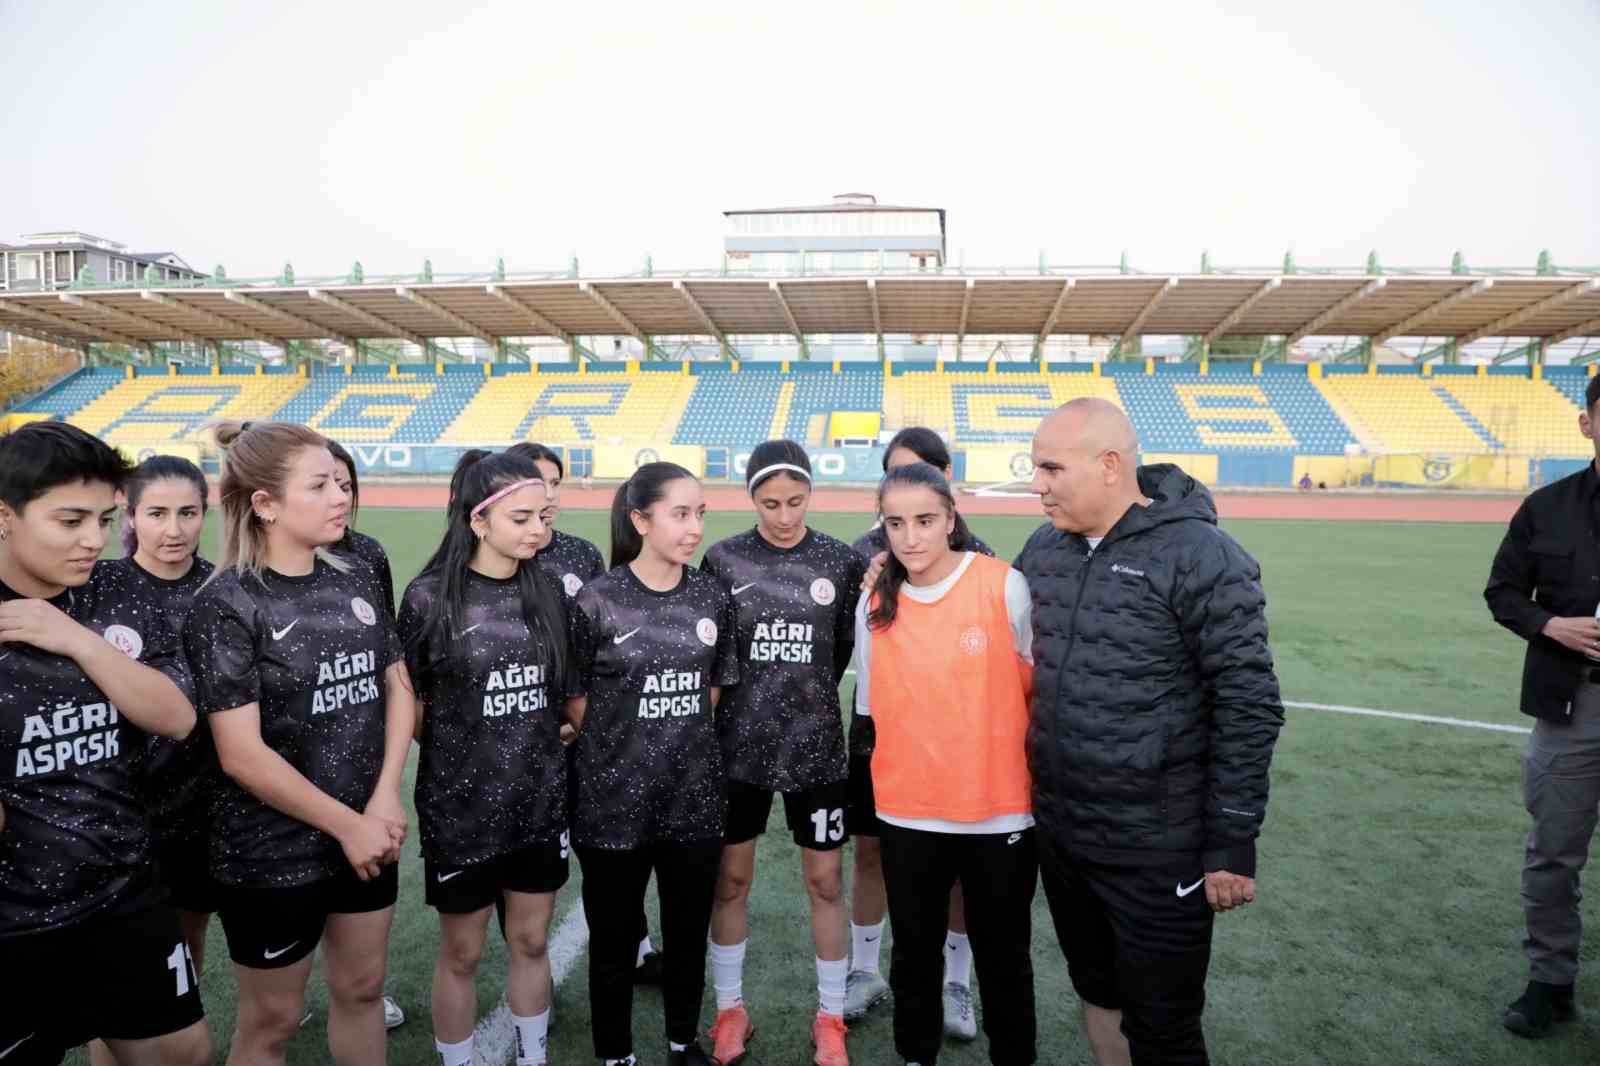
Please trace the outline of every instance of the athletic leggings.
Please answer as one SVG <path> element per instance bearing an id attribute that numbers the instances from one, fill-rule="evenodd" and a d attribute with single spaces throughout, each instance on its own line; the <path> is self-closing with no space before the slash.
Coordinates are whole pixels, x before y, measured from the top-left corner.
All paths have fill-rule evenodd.
<path id="1" fill-rule="evenodd" d="M 578 846 L 577 852 L 583 872 L 582 897 L 590 932 L 590 990 L 594 1052 L 599 1059 L 623 1058 L 632 1053 L 632 1008 L 634 972 L 640 936 L 638 922 L 650 873 L 655 872 L 659 896 L 665 1027 L 668 1041 L 686 1045 L 696 1039 L 704 991 L 707 942 L 722 849 L 721 839 L 687 843 L 661 842 L 623 851 Z"/>
<path id="2" fill-rule="evenodd" d="M 963 888 L 967 925 L 976 971 L 991 1062 L 1003 1066 L 1026 1066 L 1035 1062 L 1036 1022 L 1031 946 L 1031 908 L 1038 877 L 1034 830 L 995 834 L 953 834 L 908 829 L 884 823 L 880 837 L 889 916 L 893 934 L 890 981 L 893 993 L 895 1046 L 902 1060 L 930 1065 L 936 1061 L 943 1038 L 942 990 L 949 895 L 958 879 Z"/>

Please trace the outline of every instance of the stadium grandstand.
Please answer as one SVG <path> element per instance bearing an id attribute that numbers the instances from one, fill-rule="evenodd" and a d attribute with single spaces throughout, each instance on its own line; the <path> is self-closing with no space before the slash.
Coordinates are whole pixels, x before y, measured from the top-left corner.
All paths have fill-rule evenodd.
<path id="1" fill-rule="evenodd" d="M 1216 267 L 1203 255 L 1197 274 L 1145 273 L 1123 262 L 1111 267 L 972 268 L 948 261 L 942 209 L 883 205 L 860 193 L 817 206 L 728 212 L 723 264 L 711 270 L 587 277 L 575 261 L 561 272 L 441 274 L 367 276 L 358 262 L 342 277 L 238 279 L 178 269 L 174 255 L 98 281 L 93 259 L 38 257 L 25 280 L 0 290 L 0 330 L 74 354 L 82 366 L 8 409 L 6 422 L 64 418 L 133 451 L 186 449 L 206 460 L 198 429 L 222 417 L 277 418 L 303 423 L 350 445 L 366 473 L 436 475 L 449 471 L 462 447 L 532 438 L 564 449 L 578 475 L 624 478 L 644 458 L 671 457 L 710 477 L 739 477 L 746 452 L 762 439 L 790 436 L 827 457 L 817 468 L 828 481 L 874 481 L 886 437 L 905 425 L 931 425 L 951 440 L 961 480 L 999 492 L 1029 476 L 1027 441 L 1043 412 L 1076 396 L 1100 396 L 1128 410 L 1148 457 L 1175 458 L 1203 480 L 1224 486 L 1397 485 L 1523 489 L 1571 470 L 1585 456 L 1572 429 L 1600 338 L 1600 269 L 1557 266 L 1546 253 L 1531 268 L 1470 269 L 1460 257 L 1441 269 L 1385 268 L 1374 254 L 1360 269 L 1301 268 L 1290 255 L 1270 269 Z"/>

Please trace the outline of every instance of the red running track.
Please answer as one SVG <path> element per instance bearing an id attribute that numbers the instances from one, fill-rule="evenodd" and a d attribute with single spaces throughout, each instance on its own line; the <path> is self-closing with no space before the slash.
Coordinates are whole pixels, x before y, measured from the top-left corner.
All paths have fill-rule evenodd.
<path id="1" fill-rule="evenodd" d="M 1223 519 L 1280 519 L 1330 521 L 1350 521 L 1507 523 L 1522 499 L 1511 495 L 1379 493 L 1332 491 L 1255 493 L 1222 491 L 1215 495 L 1219 513 Z M 367 506 L 442 509 L 448 500 L 444 484 L 388 484 L 369 482 L 362 490 L 362 503 Z M 821 512 L 872 513 L 876 503 L 870 489 L 818 488 L 813 495 L 811 507 Z M 1043 517 L 1035 499 L 962 495 L 960 505 L 963 513 Z M 603 510 L 609 508 L 615 488 L 566 485 L 561 492 L 565 508 Z M 738 487 L 713 485 L 706 488 L 708 507 L 721 511 L 752 509 L 746 494 Z"/>

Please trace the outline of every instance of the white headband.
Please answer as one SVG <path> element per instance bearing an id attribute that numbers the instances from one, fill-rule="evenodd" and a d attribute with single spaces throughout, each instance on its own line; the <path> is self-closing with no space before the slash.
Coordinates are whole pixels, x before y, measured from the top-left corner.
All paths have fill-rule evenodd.
<path id="1" fill-rule="evenodd" d="M 791 472 L 800 476 L 809 484 L 812 480 L 810 472 L 799 466 L 788 463 L 775 463 L 760 469 L 748 479 L 749 489 L 752 493 L 759 482 L 767 476 L 784 471 Z"/>

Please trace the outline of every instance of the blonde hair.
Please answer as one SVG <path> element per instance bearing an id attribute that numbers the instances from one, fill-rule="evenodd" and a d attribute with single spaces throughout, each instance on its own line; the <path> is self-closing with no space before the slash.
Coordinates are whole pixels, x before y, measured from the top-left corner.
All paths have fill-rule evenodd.
<path id="1" fill-rule="evenodd" d="M 252 495 L 259 491 L 281 499 L 291 463 L 298 452 L 309 447 L 328 448 L 327 438 L 297 423 L 224 421 L 211 425 L 215 441 L 223 451 L 222 472 L 219 489 L 223 523 L 221 551 L 216 574 L 228 569 L 260 578 L 265 560 L 267 538 L 265 526 L 253 508 Z M 315 553 L 337 569 L 346 572 L 349 564 L 320 546 Z"/>

